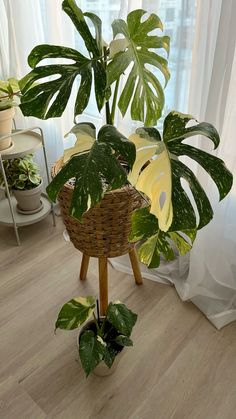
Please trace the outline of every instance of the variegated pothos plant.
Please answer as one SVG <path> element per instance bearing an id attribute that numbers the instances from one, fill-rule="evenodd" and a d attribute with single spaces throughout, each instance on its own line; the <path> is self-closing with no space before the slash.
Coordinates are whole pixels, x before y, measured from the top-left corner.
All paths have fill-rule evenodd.
<path id="1" fill-rule="evenodd" d="M 46 189 L 50 197 L 54 202 L 63 184 L 71 178 L 76 179 L 71 206 L 71 215 L 81 221 L 83 213 L 98 203 L 106 192 L 121 187 L 129 182 L 146 197 L 147 208 L 138 210 L 133 214 L 131 241 L 143 240 L 139 251 L 140 259 L 150 267 L 158 266 L 161 254 L 168 260 L 172 260 L 175 254 L 173 248 L 183 254 L 190 249 L 196 235 L 196 231 L 206 225 L 212 218 L 213 212 L 206 194 L 193 172 L 178 157 L 185 156 L 192 158 L 208 172 L 218 188 L 221 200 L 226 196 L 232 186 L 232 176 L 220 159 L 183 142 L 187 138 L 200 134 L 210 139 L 216 148 L 219 144 L 219 136 L 215 128 L 209 123 L 196 123 L 190 127 L 186 126 L 194 117 L 176 112 L 172 112 L 165 118 L 162 137 L 157 129 L 152 127 L 161 116 L 164 104 L 164 88 L 170 77 L 166 59 L 156 52 L 160 49 L 165 50 L 168 59 L 169 47 L 169 37 L 156 34 L 154 30 L 163 30 L 162 24 L 158 16 L 154 14 L 146 17 L 146 12 L 140 9 L 130 12 L 126 20 L 117 19 L 112 23 L 113 39 L 109 46 L 104 42 L 102 36 L 102 22 L 94 13 L 83 13 L 74 0 L 63 0 L 62 5 L 63 9 L 71 19 L 82 38 L 88 53 L 87 56 L 71 48 L 48 45 L 40 45 L 34 48 L 29 56 L 28 61 L 33 70 L 20 81 L 22 95 L 20 107 L 25 116 L 31 115 L 44 119 L 61 116 L 68 102 L 73 86 L 79 75 L 78 91 L 74 108 L 74 119 L 87 108 L 93 83 L 98 111 L 105 107 L 107 124 L 101 128 L 97 135 L 95 126 L 90 123 L 78 123 L 71 129 L 77 139 L 74 147 L 64 153 L 64 166 Z M 131 119 L 143 122 L 145 126 L 139 129 L 128 139 L 114 127 L 115 113 L 118 107 L 123 117 L 130 109 Z M 181 179 L 185 179 L 188 183 L 197 207 L 198 216 L 188 195 L 182 186 Z M 67 64 L 39 64 L 43 59 L 70 59 Z M 118 159 L 122 158 L 127 164 L 126 172 Z M 88 27 L 88 19 L 94 30 L 94 35 Z M 158 77 L 153 71 L 153 67 L 158 71 Z"/>

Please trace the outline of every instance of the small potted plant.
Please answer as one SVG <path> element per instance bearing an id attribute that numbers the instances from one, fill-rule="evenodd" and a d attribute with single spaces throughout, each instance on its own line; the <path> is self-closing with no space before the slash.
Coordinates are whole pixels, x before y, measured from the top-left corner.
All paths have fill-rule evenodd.
<path id="1" fill-rule="evenodd" d="M 11 137 L 1 139 L 5 136 L 10 134 L 12 130 L 12 125 L 13 119 L 15 112 L 14 107 L 19 105 L 20 90 L 18 82 L 15 78 L 10 78 L 6 81 L 0 80 L 0 146 L 0 151 L 7 149 L 11 146 Z"/>
<path id="2" fill-rule="evenodd" d="M 14 195 L 17 201 L 17 210 L 22 213 L 29 214 L 36 213 L 42 209 L 42 204 L 40 200 L 42 189 L 42 179 L 39 173 L 39 167 L 33 160 L 33 154 L 28 154 L 23 157 L 17 158 L 10 160 L 5 160 L 3 164 L 4 164 L 5 173 L 8 181 L 8 186 Z M 4 187 L 4 181 L 2 173 L 0 171 L 0 185 Z"/>
<path id="3" fill-rule="evenodd" d="M 84 325 L 78 337 L 78 347 L 81 364 L 87 376 L 92 372 L 97 375 L 103 376 L 112 374 L 116 368 L 118 362 L 117 358 L 125 346 L 132 346 L 134 342 L 129 338 L 138 316 L 119 301 L 110 302 L 107 309 L 106 316 L 100 317 L 99 312 L 99 306 L 97 300 L 97 316 L 95 315 L 96 301 L 94 297 L 88 297 L 78 297 L 71 300 L 64 304 L 60 311 L 55 325 L 55 329 L 74 330 Z"/>

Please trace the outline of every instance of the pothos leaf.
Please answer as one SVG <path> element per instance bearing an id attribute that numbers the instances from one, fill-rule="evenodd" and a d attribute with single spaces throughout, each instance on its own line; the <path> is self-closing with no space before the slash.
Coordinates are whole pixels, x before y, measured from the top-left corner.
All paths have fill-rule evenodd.
<path id="1" fill-rule="evenodd" d="M 90 374 L 103 359 L 106 349 L 106 347 L 91 330 L 87 330 L 81 334 L 79 348 L 79 353 L 82 366 L 87 376 Z"/>
<path id="2" fill-rule="evenodd" d="M 57 328 L 69 330 L 72 330 L 79 327 L 81 325 L 87 320 L 88 320 L 94 311 L 95 307 L 95 299 L 92 297 L 79 297 L 71 300 L 64 304 L 59 313 L 58 316 L 55 327 L 57 330 Z"/>
<path id="3" fill-rule="evenodd" d="M 116 330 L 125 336 L 129 337 L 136 322 L 137 318 L 137 314 L 134 313 L 123 304 L 121 303 L 110 303 L 107 310 L 107 318 L 109 322 L 113 325 Z"/>

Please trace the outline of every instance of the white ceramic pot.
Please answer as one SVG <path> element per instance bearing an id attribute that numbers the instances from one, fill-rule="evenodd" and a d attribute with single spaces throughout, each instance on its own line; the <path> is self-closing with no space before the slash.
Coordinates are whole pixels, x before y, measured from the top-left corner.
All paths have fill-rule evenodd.
<path id="1" fill-rule="evenodd" d="M 43 182 L 41 180 L 41 183 L 36 187 L 32 189 L 22 190 L 13 190 L 13 193 L 17 201 L 18 205 L 18 209 L 21 211 L 29 212 L 36 211 L 41 209 L 41 203 L 40 199 L 42 191 L 42 186 Z"/>
<path id="2" fill-rule="evenodd" d="M 115 359 L 111 367 L 112 368 L 108 368 L 104 361 L 100 362 L 97 366 L 93 371 L 93 374 L 97 376 L 108 376 L 114 373 L 116 370 L 120 360 L 121 354 L 123 353 L 123 349 L 119 354 L 117 354 Z"/>
<path id="3" fill-rule="evenodd" d="M 5 139 L 1 139 L 1 137 L 3 137 L 9 134 L 11 134 L 12 130 L 13 118 L 15 113 L 15 109 L 14 108 L 10 108 L 5 110 L 0 111 L 0 151 L 8 149 L 11 145 L 11 137 Z"/>

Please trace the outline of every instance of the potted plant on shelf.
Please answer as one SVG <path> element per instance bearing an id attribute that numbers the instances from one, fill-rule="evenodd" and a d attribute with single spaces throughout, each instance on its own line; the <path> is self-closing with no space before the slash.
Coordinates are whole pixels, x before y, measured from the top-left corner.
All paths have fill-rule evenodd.
<path id="1" fill-rule="evenodd" d="M 4 160 L 3 164 L 6 176 L 8 183 L 9 190 L 12 191 L 17 201 L 17 211 L 24 214 L 30 214 L 38 212 L 42 209 L 42 204 L 40 200 L 41 195 L 42 191 L 42 179 L 39 173 L 39 167 L 33 160 L 33 154 L 28 154 L 23 157 L 17 158 L 10 160 Z M 0 185 L 5 187 L 3 175 L 0 171 Z"/>
<path id="2" fill-rule="evenodd" d="M 97 301 L 97 317 L 95 313 L 96 306 L 94 297 L 77 297 L 64 304 L 60 311 L 55 325 L 55 329 L 73 330 L 83 326 L 78 338 L 78 347 L 81 364 L 87 376 L 92 372 L 102 376 L 109 375 L 114 372 L 118 362 L 119 355 L 125 346 L 132 346 L 133 343 L 130 337 L 138 316 L 119 301 L 110 302 L 105 316 L 100 317 L 99 312 L 99 306 Z"/>
<path id="3" fill-rule="evenodd" d="M 33 70 L 21 80 L 22 98 L 20 107 L 24 115 L 31 115 L 44 119 L 61 116 L 66 106 L 76 77 L 81 77 L 74 109 L 74 118 L 83 113 L 89 102 L 93 79 L 97 106 L 99 111 L 105 107 L 106 113 L 106 123 L 96 135 L 96 127 L 91 123 L 78 123 L 71 129 L 77 139 L 75 144 L 53 168 L 54 178 L 46 190 L 54 202 L 58 196 L 68 233 L 74 245 L 84 253 L 93 256 L 103 255 L 109 257 L 125 254 L 132 245 L 128 240 L 133 210 L 145 204 L 147 208 L 138 210 L 133 217 L 133 230 L 130 237 L 131 242 L 147 239 L 140 249 L 141 260 L 151 267 L 158 266 L 161 252 L 169 261 L 174 255 L 170 242 L 183 254 L 190 249 L 198 229 L 203 227 L 213 218 L 213 211 L 205 191 L 190 168 L 181 162 L 179 156 L 191 157 L 207 171 L 219 190 L 220 200 L 227 195 L 232 185 L 232 175 L 219 158 L 183 142 L 187 138 L 200 134 L 211 140 L 216 148 L 220 140 L 217 130 L 210 124 L 205 122 L 199 123 L 191 116 L 174 111 L 169 113 L 164 120 L 162 137 L 156 128 L 150 127 L 156 124 L 162 113 L 164 102 L 162 79 L 165 85 L 170 77 L 168 67 L 169 37 L 154 34 L 153 30 L 162 30 L 162 23 L 156 14 L 146 17 L 146 12 L 140 9 L 130 12 L 126 20 L 118 19 L 112 23 L 113 39 L 107 47 L 102 40 L 102 21 L 93 13 L 83 13 L 73 0 L 63 0 L 62 5 L 63 9 L 71 19 L 82 38 L 88 53 L 86 57 L 74 49 L 59 46 L 41 45 L 34 48 L 27 59 Z M 115 113 L 119 110 L 123 116 L 130 110 L 131 119 L 143 122 L 145 126 L 139 129 L 128 139 L 115 128 Z M 37 65 L 44 59 L 54 59 L 58 58 L 69 59 L 68 64 L 57 64 Z M 181 183 L 181 179 L 185 179 L 189 185 L 196 204 L 197 212 Z M 90 31 L 87 20 L 94 26 L 95 36 Z M 166 59 L 156 52 L 160 49 L 166 52 Z"/>
<path id="4" fill-rule="evenodd" d="M 6 81 L 0 80 L 0 150 L 1 151 L 8 149 L 11 145 L 11 137 L 5 138 L 1 138 L 6 136 L 10 134 L 12 130 L 13 119 L 15 112 L 14 108 L 19 104 L 20 91 L 18 81 L 14 78 L 10 78 Z"/>

